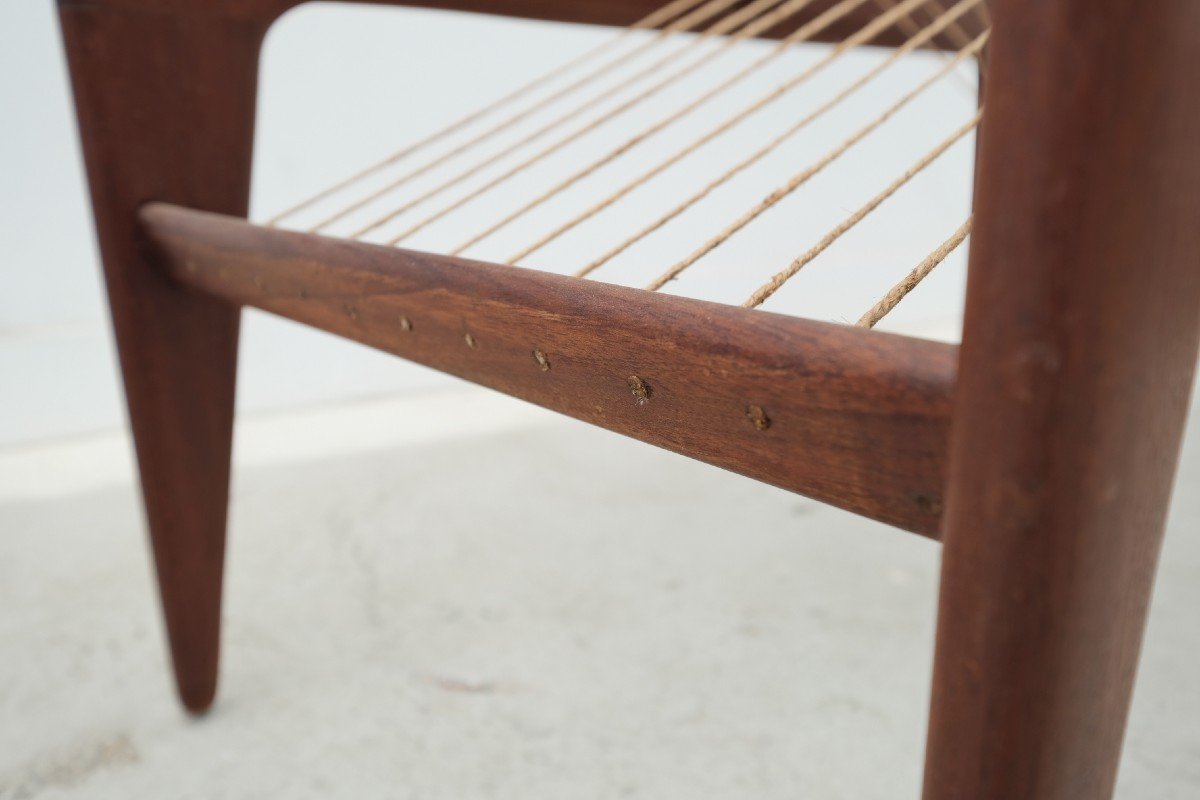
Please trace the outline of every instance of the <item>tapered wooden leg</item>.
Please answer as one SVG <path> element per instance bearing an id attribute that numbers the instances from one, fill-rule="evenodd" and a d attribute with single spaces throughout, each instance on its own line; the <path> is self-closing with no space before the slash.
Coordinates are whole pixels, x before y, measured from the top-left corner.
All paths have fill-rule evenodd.
<path id="1" fill-rule="evenodd" d="M 243 215 L 247 207 L 258 51 L 263 24 L 175 10 L 136 11 L 119 2 L 60 3 L 60 18 L 71 74 L 115 334 L 119 352 L 170 647 L 180 696 L 188 710 L 207 709 L 215 692 L 239 314 L 239 309 L 178 288 L 145 257 L 137 234 L 136 210 L 143 201 L 168 198 L 192 207 Z"/>
<path id="2" fill-rule="evenodd" d="M 1200 73 L 1200 3 L 1184 0 L 1092 2 L 1088 0 L 995 0 L 969 280 L 967 311 L 949 461 L 941 589 L 924 794 L 925 800 L 1073 800 L 1111 797 L 1200 338 L 1200 103 L 1194 82 Z"/>

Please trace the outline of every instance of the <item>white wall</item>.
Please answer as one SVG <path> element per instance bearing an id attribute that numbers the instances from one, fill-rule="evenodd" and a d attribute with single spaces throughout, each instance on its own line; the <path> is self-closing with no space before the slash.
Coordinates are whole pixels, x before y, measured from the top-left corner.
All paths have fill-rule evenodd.
<path id="1" fill-rule="evenodd" d="M 260 219 L 612 35 L 609 30 L 417 10 L 318 4 L 292 11 L 271 32 L 264 55 L 252 214 Z M 0 443 L 22 442 L 115 427 L 123 414 L 53 3 L 6 0 L 0 4 L 0 240 L 5 246 L 0 297 Z M 949 80 L 856 150 L 856 157 L 828 171 L 671 286 L 673 292 L 734 302 L 799 253 L 971 112 L 975 100 L 963 81 Z M 853 319 L 964 219 L 968 206 L 971 150 L 969 141 L 829 252 L 766 307 L 835 321 Z M 386 392 L 424 390 L 450 382 L 448 378 L 280 320 L 250 312 L 244 330 L 238 406 L 258 410 Z M 862 95 L 734 182 L 658 238 L 648 241 L 598 277 L 639 286 L 941 64 L 939 56 L 921 55 L 897 66 Z M 883 57 L 866 51 L 841 60 L 791 101 L 776 104 L 624 203 L 530 259 L 530 265 L 566 273 L 637 224 L 673 204 Z M 469 254 L 497 260 L 597 198 L 825 52 L 812 46 L 778 59 L 721 102 L 711 104 L 593 182 L 582 184 Z M 611 125 L 612 135 L 564 151 L 507 188 L 411 241 L 418 249 L 443 250 L 497 217 L 497 213 L 612 146 L 619 131 L 632 132 L 773 46 L 757 41 L 627 114 L 628 125 Z M 936 272 L 887 325 L 927 335 L 954 336 L 962 290 L 961 253 Z"/>

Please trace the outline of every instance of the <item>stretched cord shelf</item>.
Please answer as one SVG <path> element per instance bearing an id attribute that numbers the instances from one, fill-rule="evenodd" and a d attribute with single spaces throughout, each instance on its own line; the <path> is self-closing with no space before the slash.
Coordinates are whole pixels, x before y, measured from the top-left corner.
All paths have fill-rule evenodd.
<path id="1" fill-rule="evenodd" d="M 833 165 L 852 161 L 865 139 L 886 137 L 886 124 L 981 58 L 989 38 L 984 0 L 841 0 L 808 15 L 770 46 L 750 45 L 750 40 L 799 18 L 812 0 L 756 0 L 747 4 L 711 0 L 671 3 L 593 49 L 496 100 L 275 215 L 267 224 L 364 241 L 407 246 L 419 234 L 437 226 L 441 235 L 423 249 L 520 266 L 562 238 L 600 222 L 628 198 L 653 194 L 661 210 L 629 231 L 603 230 L 607 242 L 594 256 L 568 269 L 580 278 L 590 276 L 679 221 L 743 176 L 751 173 L 764 188 L 761 199 L 642 282 L 651 292 L 666 288 L 733 238 L 751 235 L 758 218 L 791 210 L 787 202 Z M 767 273 L 750 296 L 725 301 L 757 308 L 960 142 L 970 139 L 983 114 L 980 108 L 962 118 L 928 118 L 929 148 L 891 175 L 868 176 L 862 202 L 788 263 Z M 873 89 L 906 58 L 937 43 L 952 44 L 907 90 L 858 114 L 838 142 L 812 156 L 784 181 L 756 168 L 790 147 L 804 144 L 806 134 Z M 956 232 L 892 287 L 879 287 L 879 300 L 860 315 L 858 326 L 874 326 L 969 237 L 970 225 L 959 219 L 945 225 Z M 490 243 L 575 192 L 590 198 L 586 204 L 515 250 L 499 256 Z M 735 132 L 759 135 L 764 115 L 781 107 L 790 123 L 728 165 L 703 157 L 706 148 Z M 895 46 L 858 71 L 841 68 L 835 80 L 815 85 L 852 53 L 861 52 L 887 34 Z M 798 47 L 853 16 L 856 28 L 812 57 L 787 63 Z M 524 199 L 498 204 L 494 198 L 536 172 Z M 681 192 L 675 188 L 680 170 L 712 177 L 698 189 Z M 579 142 L 592 144 L 587 158 L 554 159 Z M 487 207 L 494 220 L 479 226 L 468 212 Z"/>

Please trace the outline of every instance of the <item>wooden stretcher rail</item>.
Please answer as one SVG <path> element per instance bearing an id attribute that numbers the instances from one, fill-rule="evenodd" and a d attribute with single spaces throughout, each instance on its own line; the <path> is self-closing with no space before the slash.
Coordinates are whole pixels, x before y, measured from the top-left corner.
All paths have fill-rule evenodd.
<path id="1" fill-rule="evenodd" d="M 927 536 L 937 536 L 957 347 L 544 273 L 255 226 L 237 219 L 159 203 L 144 207 L 139 216 L 153 256 L 183 284 L 234 303 L 253 306 L 371 346 L 635 438 Z"/>
<path id="2" fill-rule="evenodd" d="M 623 27 L 631 25 L 664 5 L 667 0 L 341 0 L 350 3 L 403 6 L 478 13 L 532 19 Z M 251 23 L 264 31 L 271 21 L 292 8 L 310 0 L 213 0 L 200 4 L 193 0 L 58 0 L 60 6 L 102 6 L 109 9 L 200 18 L 221 18 Z M 837 42 L 852 34 L 880 13 L 880 7 L 871 0 L 814 36 L 813 41 Z M 835 5 L 839 0 L 812 0 L 811 4 L 783 24 L 764 33 L 763 38 L 781 38 Z M 898 46 L 908 37 L 901 29 L 892 28 L 880 35 L 873 43 L 884 46 Z M 972 38 L 984 29 L 978 15 L 968 15 L 958 24 Z M 950 36 L 942 34 L 932 40 L 928 47 L 953 50 L 958 46 Z"/>

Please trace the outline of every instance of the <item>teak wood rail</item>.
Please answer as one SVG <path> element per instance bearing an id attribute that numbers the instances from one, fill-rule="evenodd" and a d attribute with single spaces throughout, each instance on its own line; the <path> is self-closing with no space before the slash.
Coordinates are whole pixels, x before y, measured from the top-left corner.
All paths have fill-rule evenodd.
<path id="1" fill-rule="evenodd" d="M 204 212 L 246 216 L 258 53 L 264 31 L 295 0 L 60 0 L 60 14 L 173 662 L 181 698 L 189 710 L 207 709 L 215 691 L 239 305 L 254 304 L 433 365 L 609 427 L 942 539 L 943 565 L 924 791 L 925 800 L 1071 799 L 1111 797 L 1200 338 L 1200 108 L 1193 85 L 1200 68 L 1200 3 L 1189 1 L 994 0 L 963 344 L 960 350 L 537 274 L 260 229 Z M 606 24 L 628 24 L 655 6 L 655 0 L 446 0 L 412 5 Z M 606 354 L 592 340 L 599 322 L 629 325 Z M 825 33 L 836 40 L 862 21 L 852 16 Z M 651 311 L 671 323 L 652 327 L 637 315 Z M 752 374 L 726 382 L 734 361 Z"/>
<path id="2" fill-rule="evenodd" d="M 183 283 L 238 305 L 250 305 L 367 344 L 584 420 L 925 535 L 937 536 L 956 349 L 952 346 L 533 271 L 253 226 L 235 219 L 152 203 L 140 214 L 148 237 L 173 276 Z"/>

